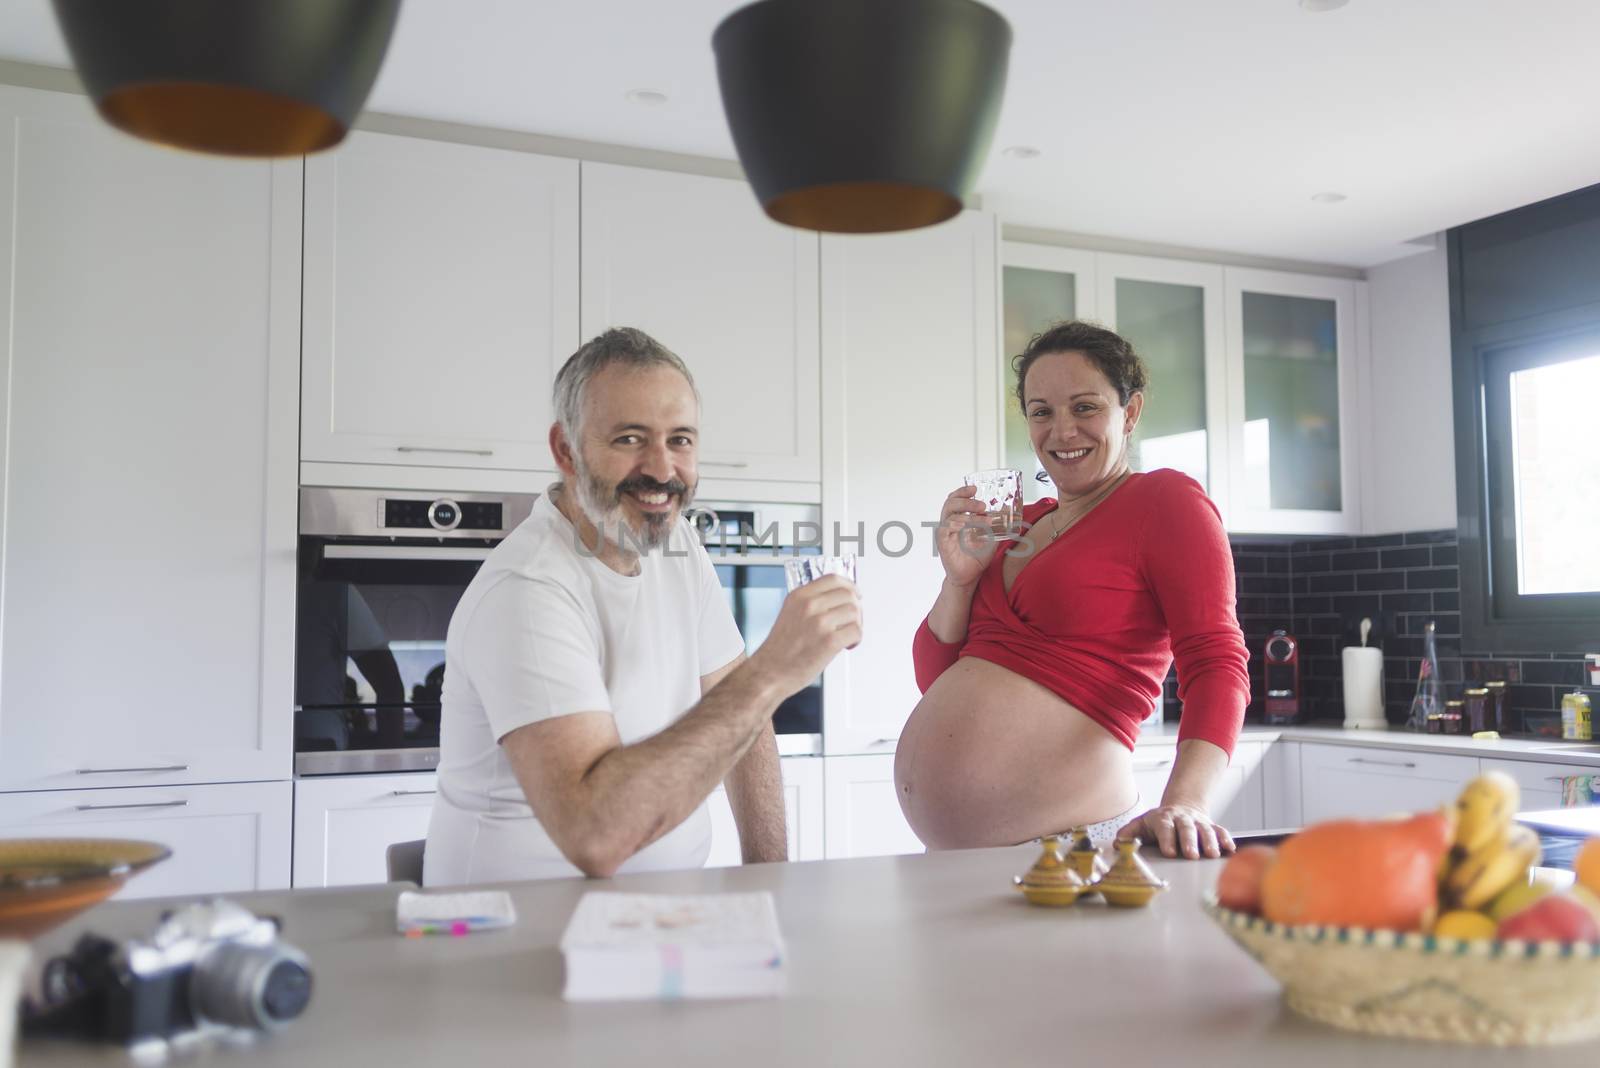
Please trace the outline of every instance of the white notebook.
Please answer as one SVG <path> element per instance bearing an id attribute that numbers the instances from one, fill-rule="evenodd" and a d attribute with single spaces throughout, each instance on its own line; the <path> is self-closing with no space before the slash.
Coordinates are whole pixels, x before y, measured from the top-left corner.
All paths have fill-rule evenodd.
<path id="1" fill-rule="evenodd" d="M 561 939 L 566 964 L 565 997 L 569 1000 L 612 1000 L 770 997 L 782 994 L 786 985 L 785 950 L 770 892 L 689 896 L 635 894 L 597 891 L 584 893 Z"/>

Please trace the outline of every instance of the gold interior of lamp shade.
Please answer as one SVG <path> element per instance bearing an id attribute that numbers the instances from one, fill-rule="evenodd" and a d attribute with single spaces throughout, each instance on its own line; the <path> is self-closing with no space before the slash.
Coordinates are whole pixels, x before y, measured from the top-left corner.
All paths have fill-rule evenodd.
<path id="1" fill-rule="evenodd" d="M 891 182 L 846 182 L 803 188 L 778 195 L 764 204 L 764 210 L 774 220 L 792 226 L 819 231 L 841 233 L 881 233 L 907 230 L 933 225 L 951 218 L 963 210 L 961 201 L 944 191 L 923 186 Z"/>
<path id="2" fill-rule="evenodd" d="M 348 130 L 327 113 L 307 103 L 255 89 L 218 84 L 165 82 L 130 85 L 112 91 L 96 104 L 104 119 L 132 135 L 169 145 L 211 153 L 245 157 L 287 157 L 316 152 L 341 142 Z"/>

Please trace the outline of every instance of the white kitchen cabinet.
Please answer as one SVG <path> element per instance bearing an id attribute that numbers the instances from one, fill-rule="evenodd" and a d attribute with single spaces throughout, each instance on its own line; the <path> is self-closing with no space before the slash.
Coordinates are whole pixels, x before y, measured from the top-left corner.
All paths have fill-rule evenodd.
<path id="1" fill-rule="evenodd" d="M 1210 813 L 1228 830 L 1238 832 L 1258 830 L 1265 826 L 1263 811 L 1263 787 L 1261 769 L 1263 750 L 1261 743 L 1241 742 L 1236 745 L 1232 759 L 1214 786 L 1209 801 Z M 1176 745 L 1145 745 L 1134 750 L 1132 763 L 1142 809 L 1153 808 L 1160 804 L 1176 758 Z"/>
<path id="2" fill-rule="evenodd" d="M 1128 340 L 1146 363 L 1151 382 L 1132 444 L 1132 465 L 1139 471 L 1169 468 L 1184 472 L 1201 484 L 1226 518 L 1228 514 L 1227 443 L 1227 396 L 1224 361 L 1223 269 L 1211 264 L 1101 253 L 1097 255 L 1096 316 Z"/>
<path id="3" fill-rule="evenodd" d="M 1095 253 L 1080 250 L 1015 242 L 1002 242 L 1003 339 L 998 366 L 1003 435 L 1001 465 L 1023 472 L 1023 501 L 1028 504 L 1053 494 L 1053 486 L 1037 477 L 1043 469 L 1033 448 L 1025 416 L 1016 395 L 1017 378 L 1011 361 L 1026 349 L 1032 338 L 1064 320 L 1097 317 Z"/>
<path id="4" fill-rule="evenodd" d="M 1395 748 L 1379 748 L 1307 743 L 1301 745 L 1302 814 L 1305 825 L 1333 818 L 1374 818 L 1421 811 L 1452 803 L 1465 783 L 1479 772 L 1478 757 L 1418 752 Z"/>
<path id="5" fill-rule="evenodd" d="M 0 87 L 0 389 L 3 555 L 0 559 L 0 791 L 279 779 L 290 776 L 296 518 L 302 163 L 247 162 L 171 152 L 108 129 L 81 95 Z"/>
<path id="6" fill-rule="evenodd" d="M 824 758 L 798 756 L 781 758 L 789 860 L 805 861 L 824 859 Z M 724 788 L 718 787 L 708 801 L 713 827 L 712 849 L 706 867 L 738 866 L 743 860 L 736 823 Z"/>
<path id="7" fill-rule="evenodd" d="M 829 757 L 824 760 L 826 816 L 825 845 L 828 859 L 921 853 L 925 849 L 902 815 L 894 779 L 894 756 L 889 755 Z"/>
<path id="8" fill-rule="evenodd" d="M 1229 268 L 1224 272 L 1227 319 L 1229 530 L 1245 532 L 1288 533 L 1358 533 L 1361 521 L 1358 450 L 1359 370 L 1365 343 L 1357 328 L 1357 303 L 1365 282 L 1282 272 Z"/>
<path id="9" fill-rule="evenodd" d="M 310 777 L 295 781 L 293 884 L 296 888 L 380 883 L 387 882 L 387 849 L 391 844 L 425 838 L 437 789 L 435 773 L 415 773 Z"/>
<path id="10" fill-rule="evenodd" d="M 702 397 L 699 464 L 702 477 L 817 482 L 819 475 L 818 237 L 815 233 L 780 225 L 765 217 L 746 183 L 728 179 L 585 162 L 582 171 L 582 336 L 589 339 L 616 325 L 641 328 L 687 362 Z"/>
<path id="11" fill-rule="evenodd" d="M 1276 830 L 1302 827 L 1301 742 L 1275 740 L 1263 744 L 1263 753 L 1258 772 L 1262 785 L 1262 828 Z"/>
<path id="12" fill-rule="evenodd" d="M 906 234 L 859 236 L 825 235 L 822 242 L 823 514 L 825 550 L 861 553 L 858 576 L 868 628 L 861 646 L 836 658 L 825 674 L 824 743 L 827 754 L 890 752 L 919 697 L 910 654 L 911 638 L 937 594 L 944 573 L 932 546 L 942 502 L 970 471 L 994 467 L 999 455 L 997 223 L 992 215 L 968 211 L 945 224 Z"/>
<path id="13" fill-rule="evenodd" d="M 1519 811 L 1530 811 L 1564 807 L 1562 783 L 1568 776 L 1592 776 L 1600 772 L 1590 766 L 1485 758 L 1481 762 L 1481 771 L 1496 770 L 1507 774 L 1517 782 L 1521 792 Z"/>
<path id="14" fill-rule="evenodd" d="M 290 887 L 291 784 L 285 781 L 123 789 L 71 790 L 0 794 L 0 838 L 34 837 L 121 838 L 158 842 L 171 850 L 170 858 L 131 878 L 117 898 L 220 894 Z"/>
<path id="15" fill-rule="evenodd" d="M 306 161 L 302 458 L 307 461 L 510 470 L 554 470 L 547 444 L 554 374 L 578 345 L 578 162 L 523 152 L 357 131 L 338 149 Z"/>

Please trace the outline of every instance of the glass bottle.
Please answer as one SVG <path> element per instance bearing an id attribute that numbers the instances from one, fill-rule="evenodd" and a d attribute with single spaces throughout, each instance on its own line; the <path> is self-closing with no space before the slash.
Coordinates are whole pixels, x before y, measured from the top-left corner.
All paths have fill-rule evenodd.
<path id="1" fill-rule="evenodd" d="M 1424 653 L 1419 671 L 1417 688 L 1411 705 L 1407 723 L 1408 730 L 1425 732 L 1430 714 L 1444 712 L 1435 639 L 1435 623 L 1429 620 L 1424 629 Z"/>

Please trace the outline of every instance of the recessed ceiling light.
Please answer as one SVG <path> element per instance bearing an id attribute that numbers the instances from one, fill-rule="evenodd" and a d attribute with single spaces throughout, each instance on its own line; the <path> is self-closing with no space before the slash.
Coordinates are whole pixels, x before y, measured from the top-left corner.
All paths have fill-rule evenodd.
<path id="1" fill-rule="evenodd" d="M 1327 191 L 1314 194 L 1311 198 L 1314 202 L 1325 204 L 1334 204 L 1347 200 L 1347 195 L 1337 192 Z"/>
<path id="2" fill-rule="evenodd" d="M 669 99 L 666 93 L 651 89 L 632 89 L 625 94 L 625 98 L 630 102 L 646 106 L 658 106 L 666 103 Z"/>
<path id="3" fill-rule="evenodd" d="M 1002 154 L 1008 158 L 1025 160 L 1037 158 L 1040 154 L 1040 150 L 1032 146 L 1024 145 L 1014 145 L 1003 149 Z"/>
<path id="4" fill-rule="evenodd" d="M 1346 6 L 1349 0 L 1299 0 L 1300 6 L 1305 12 L 1317 13 L 1335 10 Z"/>

